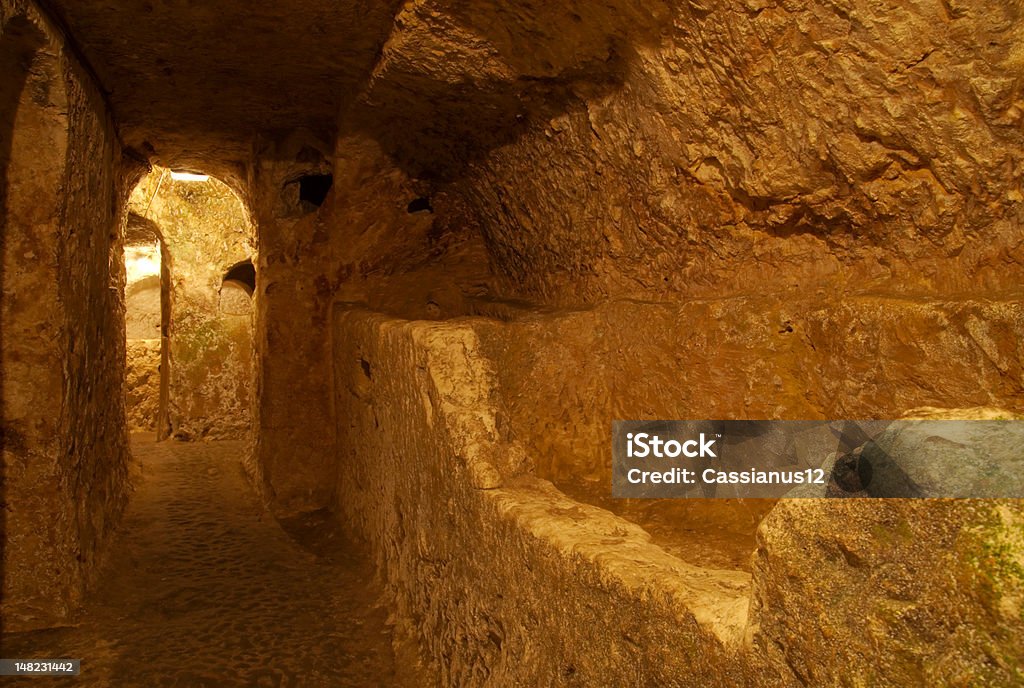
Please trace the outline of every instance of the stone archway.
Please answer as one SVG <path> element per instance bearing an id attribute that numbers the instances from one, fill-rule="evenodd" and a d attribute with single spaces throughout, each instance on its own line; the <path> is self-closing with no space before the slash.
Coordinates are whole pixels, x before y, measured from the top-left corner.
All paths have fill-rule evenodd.
<path id="1" fill-rule="evenodd" d="M 126 420 L 129 432 L 155 432 L 157 441 L 170 437 L 171 427 L 169 417 L 169 385 L 170 359 L 169 340 L 171 297 L 171 256 L 159 227 L 153 222 L 134 212 L 129 213 L 125 241 L 124 255 L 126 274 L 125 298 L 126 338 Z"/>
<path id="2" fill-rule="evenodd" d="M 255 238 L 247 210 L 235 192 L 219 180 L 201 175 L 186 175 L 157 167 L 140 183 L 128 204 L 137 222 L 150 226 L 160 237 L 163 270 L 172 272 L 164 297 L 164 314 L 161 412 L 158 439 L 169 436 L 182 440 L 205 439 L 250 439 L 252 430 L 256 390 L 254 367 Z M 133 362 L 129 360 L 129 388 Z"/>

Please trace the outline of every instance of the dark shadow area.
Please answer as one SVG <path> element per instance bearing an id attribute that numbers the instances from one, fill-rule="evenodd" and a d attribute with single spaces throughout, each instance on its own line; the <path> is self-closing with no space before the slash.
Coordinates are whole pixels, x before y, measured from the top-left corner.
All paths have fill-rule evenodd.
<path id="1" fill-rule="evenodd" d="M 299 217 L 317 212 L 320 207 L 325 203 L 333 185 L 333 176 L 329 174 L 311 172 L 294 178 L 282 185 L 282 215 L 286 217 Z"/>
<path id="2" fill-rule="evenodd" d="M 225 274 L 223 278 L 224 283 L 230 282 L 236 284 L 245 290 L 250 297 L 255 293 L 256 287 L 256 270 L 250 259 L 239 263 L 230 268 Z"/>
<path id="3" fill-rule="evenodd" d="M 631 12 L 624 2 L 612 2 L 587 6 L 587 12 L 578 12 L 559 4 L 514 0 L 506 3 L 446 7 L 445 16 L 435 24 L 426 16 L 418 30 L 440 44 L 459 39 L 447 38 L 450 22 L 494 52 L 486 59 L 494 65 L 480 66 L 468 59 L 459 72 L 457 61 L 452 72 L 440 73 L 416 64 L 411 54 L 384 54 L 373 81 L 354 107 L 345 126 L 373 137 L 401 168 L 412 177 L 443 183 L 461 178 L 471 164 L 544 123 L 622 90 L 637 54 L 637 47 L 657 44 L 674 10 L 668 4 L 653 0 L 643 13 Z M 491 66 L 511 77 L 483 77 Z"/>
<path id="4" fill-rule="evenodd" d="M 314 175 L 305 175 L 298 180 L 299 188 L 299 200 L 304 203 L 308 203 L 316 207 L 322 206 L 326 199 L 333 185 L 333 176 L 330 174 L 316 174 Z"/>
<path id="5" fill-rule="evenodd" d="M 243 159 L 256 131 L 291 131 L 298 121 L 312 131 L 331 133 L 339 111 L 360 88 L 360 82 L 371 72 L 402 4 L 400 0 L 366 3 L 205 3 L 123 0 L 115 5 L 77 0 L 46 0 L 47 11 L 67 27 L 87 62 L 95 66 L 99 82 L 108 86 L 112 110 L 118 114 L 124 144 L 163 158 L 174 156 L 179 164 L 202 168 L 220 178 L 234 177 L 238 170 L 223 161 Z M 147 45 L 142 51 L 131 44 Z"/>
<path id="6" fill-rule="evenodd" d="M 422 212 L 433 213 L 434 210 L 428 197 L 421 197 L 415 199 L 408 204 L 407 208 L 407 212 L 411 214 Z"/>
<path id="7" fill-rule="evenodd" d="M 291 517 L 278 519 L 279 525 L 291 539 L 305 550 L 316 556 L 318 561 L 333 564 L 346 563 L 352 566 L 359 566 L 368 559 L 368 553 L 345 535 L 346 527 L 331 510 L 325 508 L 309 512 L 304 512 Z"/>
<path id="8" fill-rule="evenodd" d="M 490 151 L 512 143 L 536 125 L 569 111 L 580 100 L 576 90 L 581 87 L 597 96 L 620 90 L 625 80 L 626 61 L 616 54 L 592 70 L 543 79 L 521 78 L 513 82 L 492 84 L 481 88 L 470 85 L 438 81 L 419 75 L 407 77 L 400 83 L 382 84 L 372 94 L 373 106 L 361 106 L 349 126 L 356 131 L 374 138 L 397 165 L 412 177 L 439 183 L 454 181 L 464 175 L 469 165 L 486 157 Z"/>

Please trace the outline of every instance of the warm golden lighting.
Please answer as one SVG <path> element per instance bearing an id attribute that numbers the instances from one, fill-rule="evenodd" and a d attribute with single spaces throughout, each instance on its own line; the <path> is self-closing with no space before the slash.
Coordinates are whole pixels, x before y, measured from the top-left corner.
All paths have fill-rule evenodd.
<path id="1" fill-rule="evenodd" d="M 208 181 L 209 177 L 208 175 L 179 171 L 171 171 L 171 178 L 176 181 L 195 182 L 203 182 Z"/>
<path id="2" fill-rule="evenodd" d="M 131 284 L 147 277 L 160 274 L 160 250 L 159 243 L 149 245 L 138 245 L 125 247 L 125 260 L 127 283 Z"/>

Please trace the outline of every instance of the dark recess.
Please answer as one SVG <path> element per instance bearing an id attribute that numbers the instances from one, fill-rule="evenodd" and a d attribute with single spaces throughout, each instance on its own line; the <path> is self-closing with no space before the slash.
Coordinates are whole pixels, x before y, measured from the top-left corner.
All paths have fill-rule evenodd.
<path id="1" fill-rule="evenodd" d="M 322 206 L 333 184 L 333 176 L 330 174 L 318 174 L 316 175 L 305 175 L 299 179 L 299 198 L 300 202 L 307 202 L 317 207 Z"/>
<path id="2" fill-rule="evenodd" d="M 415 199 L 408 204 L 407 208 L 407 212 L 411 214 L 421 212 L 426 212 L 433 213 L 433 208 L 428 197 L 421 197 Z"/>
<path id="3" fill-rule="evenodd" d="M 250 259 L 235 265 L 226 272 L 223 279 L 223 283 L 233 282 L 245 289 L 250 296 L 255 292 L 256 284 L 256 270 Z"/>

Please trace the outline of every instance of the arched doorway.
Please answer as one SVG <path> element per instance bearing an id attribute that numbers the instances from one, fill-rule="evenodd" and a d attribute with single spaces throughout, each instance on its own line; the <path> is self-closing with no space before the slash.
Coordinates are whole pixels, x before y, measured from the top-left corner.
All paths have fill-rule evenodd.
<path id="1" fill-rule="evenodd" d="M 170 281 L 170 262 L 166 244 L 156 223 L 133 212 L 128 215 L 124 253 L 126 279 L 125 296 L 126 356 L 126 423 L 130 433 L 155 433 L 158 441 L 170 436 L 168 378 L 163 373 L 169 369 Z"/>
<path id="2" fill-rule="evenodd" d="M 157 438 L 171 437 L 181 440 L 218 439 L 251 439 L 255 392 L 254 355 L 255 241 L 246 209 L 234 191 L 215 178 L 156 167 L 137 187 L 128 205 L 137 225 L 146 229 L 134 243 L 129 240 L 125 255 L 128 276 L 126 332 L 128 340 L 128 418 L 132 429 L 157 433 Z M 240 288 L 233 271 L 247 264 L 252 271 L 250 289 Z M 155 305 L 160 304 L 159 329 Z"/>

